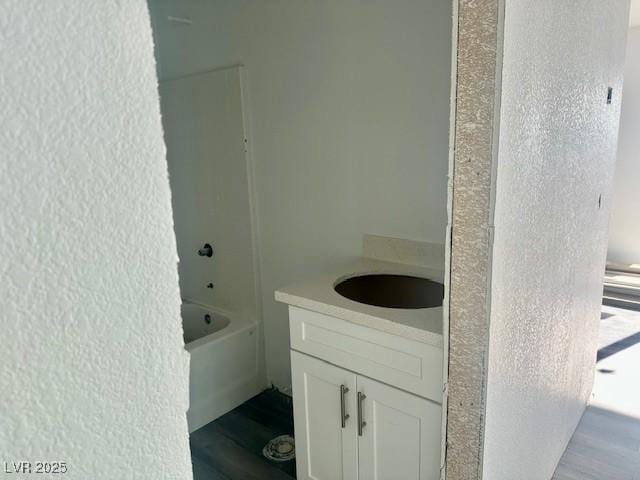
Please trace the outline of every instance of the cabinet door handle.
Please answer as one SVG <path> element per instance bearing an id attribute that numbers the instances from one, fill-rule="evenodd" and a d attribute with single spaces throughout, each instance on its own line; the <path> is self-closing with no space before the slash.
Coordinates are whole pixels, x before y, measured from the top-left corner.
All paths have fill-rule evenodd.
<path id="1" fill-rule="evenodd" d="M 340 397 L 341 419 L 341 428 L 345 428 L 346 424 L 346 420 L 349 418 L 349 414 L 346 413 L 345 400 L 346 393 L 348 393 L 349 389 L 344 385 L 340 385 Z"/>
<path id="2" fill-rule="evenodd" d="M 362 392 L 358 392 L 357 397 L 357 406 L 358 428 L 358 436 L 362 436 L 364 427 L 367 425 L 363 418 L 363 402 L 366 397 Z"/>

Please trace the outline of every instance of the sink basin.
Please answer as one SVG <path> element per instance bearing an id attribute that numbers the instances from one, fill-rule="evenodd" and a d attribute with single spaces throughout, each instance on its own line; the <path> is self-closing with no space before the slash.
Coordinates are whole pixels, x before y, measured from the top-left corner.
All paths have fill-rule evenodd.
<path id="1" fill-rule="evenodd" d="M 391 308 L 410 309 L 429 308 L 441 306 L 443 302 L 444 290 L 444 285 L 424 278 L 394 274 L 366 274 L 345 279 L 337 283 L 334 287 L 335 291 L 344 297 L 357 302 L 370 305 Z"/>

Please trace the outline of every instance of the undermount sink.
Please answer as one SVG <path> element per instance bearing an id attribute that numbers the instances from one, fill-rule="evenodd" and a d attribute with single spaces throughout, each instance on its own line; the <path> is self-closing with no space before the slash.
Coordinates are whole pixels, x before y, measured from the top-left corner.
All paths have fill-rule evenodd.
<path id="1" fill-rule="evenodd" d="M 443 302 L 444 290 L 443 284 L 425 278 L 396 274 L 367 274 L 350 277 L 340 281 L 334 286 L 334 290 L 344 297 L 357 302 L 370 305 L 391 308 L 408 309 L 431 308 L 441 306 Z"/>

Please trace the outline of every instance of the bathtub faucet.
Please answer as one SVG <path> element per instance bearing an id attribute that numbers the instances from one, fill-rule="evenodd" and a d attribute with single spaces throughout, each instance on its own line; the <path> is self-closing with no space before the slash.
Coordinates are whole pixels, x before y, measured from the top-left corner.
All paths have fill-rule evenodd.
<path id="1" fill-rule="evenodd" d="M 207 243 L 202 247 L 202 248 L 198 250 L 198 254 L 201 256 L 212 257 L 213 253 L 213 249 L 211 245 Z"/>

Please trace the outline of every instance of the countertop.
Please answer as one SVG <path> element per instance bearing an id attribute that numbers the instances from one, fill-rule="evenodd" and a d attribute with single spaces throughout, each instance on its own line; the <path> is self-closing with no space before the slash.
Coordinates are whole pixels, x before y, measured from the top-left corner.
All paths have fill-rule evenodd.
<path id="1" fill-rule="evenodd" d="M 368 305 L 350 300 L 335 292 L 334 286 L 338 281 L 348 277 L 371 273 L 403 274 L 427 278 L 442 283 L 444 276 L 443 270 L 384 261 L 364 257 L 344 263 L 319 274 L 302 280 L 275 292 L 275 299 L 280 302 L 327 315 L 357 324 L 442 348 L 443 344 L 442 329 L 443 308 L 405 309 L 388 308 Z"/>

